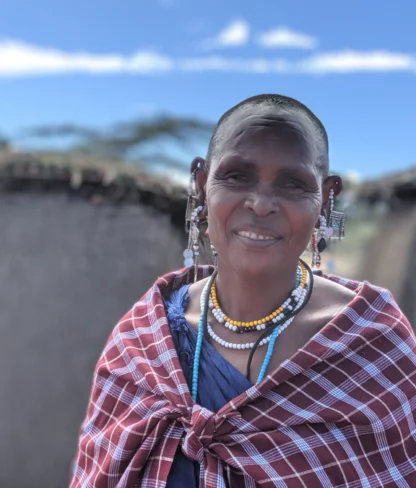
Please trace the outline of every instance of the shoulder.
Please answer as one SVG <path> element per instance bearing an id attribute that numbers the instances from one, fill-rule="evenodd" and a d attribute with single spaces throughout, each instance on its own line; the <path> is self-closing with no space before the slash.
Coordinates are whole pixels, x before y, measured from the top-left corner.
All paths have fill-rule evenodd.
<path id="1" fill-rule="evenodd" d="M 185 313 L 186 321 L 196 330 L 198 325 L 201 309 L 200 302 L 201 295 L 204 288 L 209 277 L 208 277 L 194 283 L 190 286 L 188 291 L 189 295 L 187 306 Z"/>
<path id="2" fill-rule="evenodd" d="M 99 363 L 106 367 L 111 366 L 111 369 L 121 367 L 123 363 L 127 364 L 128 362 L 145 355 L 153 357 L 159 354 L 154 349 L 153 344 L 158 344 L 166 340 L 167 330 L 165 326 L 167 322 L 164 301 L 160 288 L 155 282 L 152 286 L 143 296 L 136 301 L 124 315 L 120 318 L 111 331 L 100 358 Z"/>
<path id="3" fill-rule="evenodd" d="M 169 326 L 163 299 L 159 289 L 154 285 L 141 299 L 136 302 L 114 327 L 95 366 L 94 383 L 101 385 L 105 383 L 117 385 L 117 388 L 124 388 L 124 385 L 134 385 L 150 391 L 161 392 L 160 387 L 166 379 L 170 384 L 170 388 L 174 388 L 174 381 L 168 380 L 171 371 L 177 368 L 172 361 L 175 354 L 175 348 Z"/>
<path id="4" fill-rule="evenodd" d="M 191 272 L 189 268 L 167 273 L 157 278 L 150 288 L 141 296 L 121 318 L 114 328 L 107 343 L 107 349 L 115 343 L 118 348 L 123 347 L 129 348 L 130 354 L 135 353 L 137 348 L 141 349 L 153 341 L 160 342 L 169 330 L 165 326 L 167 320 L 166 305 L 179 305 L 184 292 L 189 284 Z"/>
<path id="5" fill-rule="evenodd" d="M 336 276 L 319 273 L 315 278 L 316 289 L 315 294 L 315 299 L 321 307 L 331 307 L 334 313 L 334 306 L 338 311 L 338 315 L 342 312 L 347 312 L 348 320 L 345 313 L 342 314 L 343 319 L 349 321 L 355 321 L 359 318 L 364 330 L 368 325 L 375 334 L 380 333 L 387 337 L 392 333 L 406 339 L 410 337 L 413 343 L 416 338 L 412 326 L 389 290 L 375 285 L 367 281 L 360 282 Z"/>
<path id="6" fill-rule="evenodd" d="M 330 309 L 334 316 L 351 303 L 357 297 L 357 292 L 344 284 L 341 284 L 343 279 L 330 279 L 319 275 L 314 277 L 314 285 L 313 300 L 319 308 Z"/>

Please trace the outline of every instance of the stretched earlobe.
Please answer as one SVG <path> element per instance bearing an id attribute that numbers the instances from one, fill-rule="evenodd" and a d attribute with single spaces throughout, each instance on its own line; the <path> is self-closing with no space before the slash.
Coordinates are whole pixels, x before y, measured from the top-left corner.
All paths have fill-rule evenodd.
<path id="1" fill-rule="evenodd" d="M 207 182 L 208 176 L 208 169 L 205 160 L 201 157 L 196 157 L 191 164 L 191 179 L 193 180 L 194 188 L 194 194 L 197 206 L 203 206 L 204 210 L 202 213 L 201 218 L 204 218 L 206 213 L 205 208 L 206 195 L 205 188 Z"/>
<path id="2" fill-rule="evenodd" d="M 205 160 L 201 157 L 197 157 L 192 161 L 190 170 L 191 174 L 193 174 L 197 171 L 201 169 L 205 166 Z"/>
<path id="3" fill-rule="evenodd" d="M 333 175 L 329 177 L 328 176 L 327 182 L 329 191 L 333 191 L 333 196 L 336 197 L 342 192 L 343 188 L 343 184 L 341 176 Z"/>

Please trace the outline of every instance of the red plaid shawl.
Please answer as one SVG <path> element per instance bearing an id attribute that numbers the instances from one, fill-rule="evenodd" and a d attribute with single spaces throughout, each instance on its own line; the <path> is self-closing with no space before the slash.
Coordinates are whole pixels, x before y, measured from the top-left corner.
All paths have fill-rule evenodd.
<path id="1" fill-rule="evenodd" d="M 333 488 L 416 487 L 416 339 L 409 324 L 388 292 L 367 283 L 360 283 L 328 277 L 356 291 L 356 298 L 301 349 L 258 385 L 252 387 L 215 414 L 193 403 L 176 353 L 163 306 L 162 295 L 190 281 L 192 273 L 181 271 L 163 276 L 116 326 L 97 365 L 87 416 L 81 430 L 78 452 L 74 463 L 71 488 L 143 487 L 152 488 L 164 487 L 176 451 L 180 446 L 188 457 L 201 462 L 201 486 L 207 488 L 232 487 Z M 209 274 L 209 268 L 200 268 L 200 278 Z"/>

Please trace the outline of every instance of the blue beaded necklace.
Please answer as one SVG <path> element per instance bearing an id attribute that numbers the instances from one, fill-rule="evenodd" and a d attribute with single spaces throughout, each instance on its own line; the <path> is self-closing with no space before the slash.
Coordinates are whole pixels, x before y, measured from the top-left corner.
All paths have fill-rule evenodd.
<path id="1" fill-rule="evenodd" d="M 198 326 L 198 333 L 193 366 L 192 387 L 192 398 L 195 402 L 197 401 L 199 373 L 200 357 L 204 335 L 204 323 L 206 322 L 208 313 L 208 308 L 206 304 L 208 294 L 211 287 L 216 277 L 217 271 L 215 270 L 210 279 L 205 286 L 201 294 L 201 312 L 199 321 Z"/>
<path id="2" fill-rule="evenodd" d="M 199 371 L 200 359 L 204 335 L 205 324 L 207 323 L 208 311 L 208 294 L 217 275 L 217 271 L 216 269 L 206 284 L 201 294 L 200 303 L 201 312 L 198 327 L 197 341 L 194 358 L 192 381 L 192 398 L 195 403 L 197 401 L 199 378 Z M 276 340 L 280 333 L 294 320 L 296 313 L 301 310 L 298 310 L 293 312 L 289 318 L 281 326 L 277 326 L 273 331 L 264 360 L 257 379 L 257 383 L 261 382 L 264 378 L 271 360 Z M 301 275 L 300 271 L 298 268 L 295 289 L 299 286 Z M 308 295 L 310 296 L 311 289 Z M 302 305 L 298 308 L 303 308 Z"/>
<path id="3" fill-rule="evenodd" d="M 257 379 L 257 383 L 260 383 L 264 378 L 268 367 L 270 363 L 274 348 L 275 343 L 277 338 L 283 331 L 294 319 L 294 316 L 289 319 L 280 327 L 276 327 L 273 331 L 270 342 L 269 342 L 267 350 L 266 355 L 262 364 L 259 375 Z M 301 278 L 301 274 L 298 268 L 295 288 L 298 288 Z"/>

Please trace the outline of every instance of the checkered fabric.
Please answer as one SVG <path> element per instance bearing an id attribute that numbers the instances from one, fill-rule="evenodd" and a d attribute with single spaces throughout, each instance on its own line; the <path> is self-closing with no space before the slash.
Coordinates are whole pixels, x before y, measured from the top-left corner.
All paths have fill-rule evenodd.
<path id="1" fill-rule="evenodd" d="M 216 415 L 193 402 L 176 353 L 161 296 L 193 280 L 193 270 L 182 270 L 160 278 L 149 291 L 116 326 L 97 364 L 87 415 L 81 429 L 78 451 L 73 466 L 71 488 L 93 488 L 129 487 L 164 488 L 177 448 L 201 465 L 200 486 L 206 488 L 244 487 L 331 488 L 335 487 L 364 488 L 416 487 L 416 339 L 410 325 L 388 292 L 374 286 L 333 277 L 328 278 L 354 290 L 357 294 L 353 301 L 302 348 L 262 381 L 226 405 Z M 199 279 L 209 275 L 211 268 L 200 267 Z"/>

